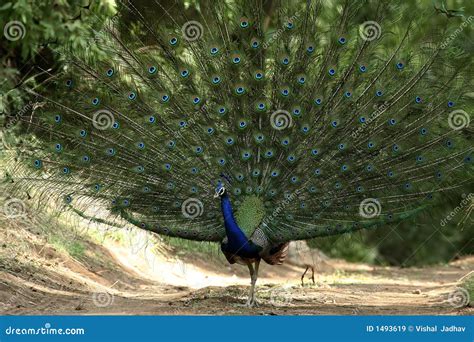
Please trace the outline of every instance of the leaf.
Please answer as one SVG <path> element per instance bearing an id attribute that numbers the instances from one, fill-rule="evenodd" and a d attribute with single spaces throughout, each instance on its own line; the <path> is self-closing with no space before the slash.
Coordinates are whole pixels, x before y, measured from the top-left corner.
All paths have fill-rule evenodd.
<path id="1" fill-rule="evenodd" d="M 9 2 L 5 4 L 1 7 L 0 6 L 0 11 L 6 10 L 12 7 L 12 3 L 10 2 Z"/>

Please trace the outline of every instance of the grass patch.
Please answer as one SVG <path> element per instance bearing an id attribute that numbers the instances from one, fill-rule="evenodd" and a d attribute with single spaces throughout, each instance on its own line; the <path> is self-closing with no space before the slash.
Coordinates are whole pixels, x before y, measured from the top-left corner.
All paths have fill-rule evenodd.
<path id="1" fill-rule="evenodd" d="M 164 240 L 167 243 L 178 250 L 178 254 L 191 254 L 195 252 L 200 253 L 207 255 L 216 259 L 221 259 L 224 257 L 220 251 L 220 244 L 213 242 L 203 242 L 169 237 L 165 237 Z"/>
<path id="2" fill-rule="evenodd" d="M 43 234 L 48 242 L 58 250 L 67 253 L 72 257 L 79 260 L 85 258 L 86 249 L 85 242 L 89 239 L 82 234 L 79 235 L 75 233 L 73 227 L 67 223 L 62 223 L 56 218 L 49 218 L 49 219 L 47 224 L 42 225 Z M 52 229 L 49 227 L 55 227 Z"/>
<path id="3" fill-rule="evenodd" d="M 65 252 L 71 256 L 76 259 L 82 259 L 85 254 L 85 245 L 78 241 L 73 241 L 65 239 L 58 235 L 54 236 L 49 237 L 48 242 L 52 244 L 55 248 L 61 251 Z"/>

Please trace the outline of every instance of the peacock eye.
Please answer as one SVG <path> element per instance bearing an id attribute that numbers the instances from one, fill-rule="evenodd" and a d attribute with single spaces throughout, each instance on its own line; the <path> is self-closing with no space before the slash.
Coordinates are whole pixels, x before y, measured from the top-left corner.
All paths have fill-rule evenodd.
<path id="1" fill-rule="evenodd" d="M 223 187 L 221 187 L 218 192 L 219 196 L 222 196 L 224 194 L 225 190 L 225 188 Z"/>

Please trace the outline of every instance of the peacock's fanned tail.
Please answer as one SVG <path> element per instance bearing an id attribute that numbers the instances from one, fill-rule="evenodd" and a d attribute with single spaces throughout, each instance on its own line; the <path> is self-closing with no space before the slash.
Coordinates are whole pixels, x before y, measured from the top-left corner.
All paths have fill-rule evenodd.
<path id="1" fill-rule="evenodd" d="M 446 18 L 428 2 L 416 13 L 409 12 L 413 7 L 388 1 L 246 1 L 202 2 L 193 18 L 169 13 L 156 2 L 145 10 L 123 3 L 116 18 L 106 23 L 94 46 L 101 51 L 100 57 L 87 61 L 69 51 L 63 73 L 51 74 L 46 89 L 30 90 L 42 104 L 31 116 L 21 116 L 21 130 L 32 135 L 31 150 L 20 152 L 8 173 L 18 188 L 35 189 L 48 199 L 52 196 L 87 218 L 129 223 L 157 233 L 195 240 L 220 241 L 225 234 L 218 203 L 212 196 L 216 181 L 226 175 L 226 185 L 237 213 L 241 207 L 260 218 L 258 224 L 266 238 L 276 243 L 348 232 L 407 218 L 443 198 L 445 192 L 472 185 L 472 149 L 469 127 L 459 123 L 459 118 L 469 121 L 467 93 L 472 90 L 472 60 L 459 39 L 466 32 L 466 17 Z M 461 26 L 465 31 L 452 39 L 452 33 Z M 401 18 L 412 18 L 409 26 L 402 25 Z M 153 16 L 153 7 L 164 19 Z"/>

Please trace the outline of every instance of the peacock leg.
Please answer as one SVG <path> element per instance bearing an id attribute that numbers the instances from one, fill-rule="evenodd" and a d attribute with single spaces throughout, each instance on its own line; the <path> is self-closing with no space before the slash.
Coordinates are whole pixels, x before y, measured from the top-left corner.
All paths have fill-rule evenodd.
<path id="1" fill-rule="evenodd" d="M 250 262 L 247 264 L 248 266 L 251 279 L 251 286 L 250 290 L 246 304 L 246 306 L 250 307 L 251 305 L 253 294 L 254 281 L 255 275 L 255 271 L 253 266 L 251 262 Z"/>
<path id="2" fill-rule="evenodd" d="M 301 277 L 301 285 L 304 286 L 304 277 L 307 272 L 309 268 L 309 266 L 306 266 L 306 268 L 304 272 Z"/>
<path id="3" fill-rule="evenodd" d="M 255 297 L 255 289 L 258 276 L 258 272 L 259 268 L 260 260 L 257 260 L 255 263 L 254 273 L 252 278 L 251 281 L 251 294 L 250 299 L 251 297 L 250 303 L 249 303 L 251 307 L 254 306 L 258 306 L 258 302 Z"/>
<path id="4" fill-rule="evenodd" d="M 314 272 L 314 266 L 311 267 L 312 271 L 312 275 L 311 280 L 312 278 L 313 285 L 315 285 Z"/>
<path id="5" fill-rule="evenodd" d="M 255 287 L 258 275 L 258 272 L 260 260 L 259 260 L 255 262 L 255 269 L 253 264 L 248 262 L 248 266 L 251 278 L 251 285 L 249 294 L 248 299 L 245 305 L 245 306 L 250 307 L 257 306 L 258 304 L 257 300 L 255 298 Z"/>

